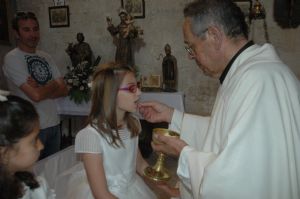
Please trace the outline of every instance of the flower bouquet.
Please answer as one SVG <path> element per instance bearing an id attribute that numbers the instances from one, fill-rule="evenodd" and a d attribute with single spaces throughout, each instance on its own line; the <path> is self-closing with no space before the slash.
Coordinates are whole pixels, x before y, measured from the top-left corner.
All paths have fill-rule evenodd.
<path id="1" fill-rule="evenodd" d="M 67 67 L 68 71 L 64 78 L 69 88 L 69 93 L 70 99 L 74 101 L 76 104 L 80 104 L 83 102 L 88 102 L 90 98 L 90 89 L 88 85 L 90 76 L 93 72 L 94 71 L 94 67 L 93 65 L 88 63 L 88 61 L 84 61 L 80 63 L 75 67 L 71 66 L 72 67 Z"/>

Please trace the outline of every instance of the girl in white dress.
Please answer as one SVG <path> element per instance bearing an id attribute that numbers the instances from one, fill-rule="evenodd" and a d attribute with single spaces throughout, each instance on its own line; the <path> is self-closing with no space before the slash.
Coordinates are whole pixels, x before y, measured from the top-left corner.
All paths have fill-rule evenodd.
<path id="1" fill-rule="evenodd" d="M 112 63 L 99 67 L 94 73 L 92 83 L 91 111 L 88 117 L 88 125 L 76 135 L 75 144 L 75 152 L 80 154 L 84 167 L 79 166 L 70 178 L 68 198 L 77 199 L 90 199 L 94 198 L 117 199 L 155 199 L 156 195 L 151 190 L 144 182 L 141 177 L 144 169 L 149 165 L 142 157 L 138 147 L 138 135 L 141 130 L 141 126 L 137 117 L 132 114 L 137 111 L 137 105 L 141 92 L 137 85 L 135 74 L 132 68 Z"/>
<path id="2" fill-rule="evenodd" d="M 54 199 L 55 195 L 53 191 L 48 189 L 47 186 L 46 181 L 41 178 L 35 177 L 31 170 L 34 164 L 38 160 L 41 150 L 43 149 L 43 145 L 38 137 L 39 131 L 39 119 L 36 110 L 30 102 L 15 96 L 3 96 L 2 90 L 0 93 L 0 199 Z"/>

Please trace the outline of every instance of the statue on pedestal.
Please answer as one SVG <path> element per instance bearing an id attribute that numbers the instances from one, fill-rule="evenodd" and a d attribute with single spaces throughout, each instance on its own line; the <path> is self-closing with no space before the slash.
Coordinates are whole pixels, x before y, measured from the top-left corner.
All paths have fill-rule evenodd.
<path id="1" fill-rule="evenodd" d="M 94 61 L 94 56 L 89 44 L 84 41 L 84 37 L 83 33 L 77 33 L 77 39 L 78 43 L 74 44 L 70 43 L 65 51 L 70 57 L 73 66 L 67 66 L 68 71 L 65 75 L 64 78 L 69 88 L 69 93 L 70 99 L 74 101 L 75 103 L 80 104 L 83 102 L 88 102 L 90 98 L 90 89 L 88 85 L 89 81 L 91 75 L 94 71 L 95 66 L 99 64 L 101 58 L 99 55 Z"/>
<path id="2" fill-rule="evenodd" d="M 129 15 L 125 9 L 121 9 L 119 12 L 119 16 L 121 21 L 119 25 L 115 27 L 112 23 L 112 19 L 108 17 L 106 19 L 108 25 L 107 29 L 113 37 L 114 39 L 114 44 L 116 45 L 116 49 L 115 60 L 117 62 L 124 63 L 130 66 L 134 66 L 134 61 L 132 47 L 132 41 L 140 35 L 138 34 L 143 34 L 142 29 L 141 31 L 138 27 L 133 24 L 134 22 L 133 18 Z"/>
<path id="3" fill-rule="evenodd" d="M 177 90 L 177 62 L 176 58 L 172 55 L 171 54 L 171 48 L 169 44 L 166 44 L 164 48 L 165 50 L 166 55 L 163 59 L 162 65 L 163 81 L 163 85 L 164 91 L 169 92 L 176 92 Z"/>
<path id="4" fill-rule="evenodd" d="M 86 65 L 91 66 L 92 64 L 93 54 L 89 44 L 85 42 L 84 41 L 84 37 L 83 33 L 77 33 L 77 40 L 79 42 L 75 44 L 71 43 L 70 42 L 66 50 L 66 51 L 70 57 L 72 64 L 73 67 L 79 67 L 82 65 L 84 65 L 83 62 L 86 62 Z"/>

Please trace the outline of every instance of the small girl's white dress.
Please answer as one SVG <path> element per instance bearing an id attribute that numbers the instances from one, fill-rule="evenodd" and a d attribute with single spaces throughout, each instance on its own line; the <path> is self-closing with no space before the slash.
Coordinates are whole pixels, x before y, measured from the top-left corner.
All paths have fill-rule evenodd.
<path id="1" fill-rule="evenodd" d="M 90 153 L 102 155 L 104 168 L 109 191 L 120 199 L 153 199 L 157 198 L 156 196 L 144 182 L 140 176 L 136 172 L 136 161 L 138 146 L 138 136 L 130 138 L 130 133 L 127 128 L 119 130 L 122 141 L 124 145 L 119 148 L 113 147 L 105 140 L 103 136 L 98 133 L 95 128 L 94 128 L 89 125 L 83 129 L 76 135 L 75 144 L 75 153 Z M 67 198 L 70 199 L 92 199 L 94 198 L 91 192 L 82 162 L 73 168 L 72 174 L 69 180 Z"/>
<path id="2" fill-rule="evenodd" d="M 19 199 L 55 199 L 56 197 L 55 191 L 54 190 L 49 188 L 47 183 L 45 179 L 41 177 L 36 177 L 37 180 L 40 186 L 39 187 L 32 190 L 26 185 L 24 183 L 24 195 Z"/>

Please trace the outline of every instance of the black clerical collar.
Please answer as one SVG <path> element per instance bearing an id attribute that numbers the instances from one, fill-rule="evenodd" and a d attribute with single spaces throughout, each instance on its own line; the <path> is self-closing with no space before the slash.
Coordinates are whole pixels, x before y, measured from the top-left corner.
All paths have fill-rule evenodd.
<path id="1" fill-rule="evenodd" d="M 220 83 L 222 84 L 225 79 L 225 78 L 227 75 L 227 74 L 229 71 L 233 63 L 238 56 L 239 55 L 246 49 L 254 44 L 254 42 L 252 40 L 248 42 L 232 57 L 232 58 L 229 62 L 221 75 L 219 79 Z"/>

